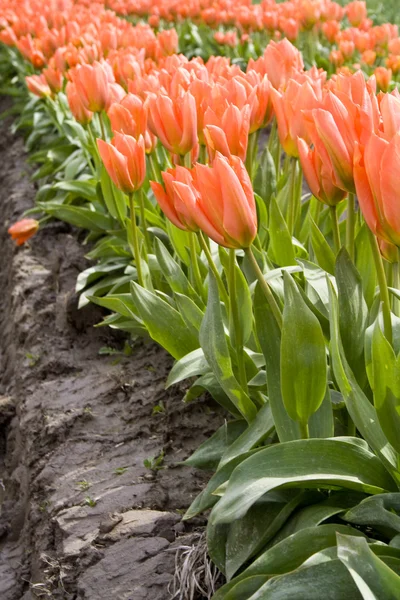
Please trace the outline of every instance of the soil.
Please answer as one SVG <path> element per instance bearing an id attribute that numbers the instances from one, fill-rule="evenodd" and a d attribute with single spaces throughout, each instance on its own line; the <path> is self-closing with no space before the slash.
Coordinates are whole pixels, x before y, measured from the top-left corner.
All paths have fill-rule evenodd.
<path id="1" fill-rule="evenodd" d="M 34 203 L 35 188 L 30 180 L 22 139 L 10 134 L 10 121 L 0 122 L 0 291 L 0 596 L 1 600 L 32 600 L 36 598 L 75 600 L 167 600 L 171 596 L 168 590 L 175 568 L 175 550 L 183 542 L 190 545 L 196 524 L 181 522 L 181 513 L 204 486 L 207 476 L 180 463 L 222 423 L 222 416 L 215 404 L 203 398 L 187 406 L 182 402 L 183 388 L 165 389 L 165 381 L 172 362 L 165 352 L 150 342 L 135 343 L 132 357 L 100 355 L 98 351 L 105 346 L 122 350 L 126 338 L 108 329 L 92 327 L 104 316 L 101 309 L 91 306 L 78 310 L 74 288 L 78 273 L 88 266 L 78 232 L 63 223 L 55 222 L 45 227 L 25 246 L 17 249 L 7 236 L 7 227 Z M 159 456 L 164 451 L 165 457 L 162 470 L 154 471 L 144 466 L 144 459 Z M 153 415 L 153 407 L 164 404 L 165 410 Z M 0 113 L 8 106 L 8 101 L 0 98 Z"/>

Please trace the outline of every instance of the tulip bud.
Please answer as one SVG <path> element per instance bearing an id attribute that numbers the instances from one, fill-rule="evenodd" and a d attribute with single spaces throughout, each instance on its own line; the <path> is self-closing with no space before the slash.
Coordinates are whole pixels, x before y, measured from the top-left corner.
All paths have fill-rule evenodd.
<path id="1" fill-rule="evenodd" d="M 175 182 L 180 182 L 188 186 L 194 195 L 199 194 L 193 185 L 193 175 L 191 170 L 178 166 L 176 168 L 170 169 L 162 173 L 164 185 L 151 180 L 150 184 L 156 199 L 162 210 L 169 220 L 177 227 L 183 230 L 194 231 L 198 231 L 198 226 L 192 218 L 185 205 L 175 191 L 173 184 Z"/>
<path id="2" fill-rule="evenodd" d="M 36 233 L 39 228 L 39 223 L 36 219 L 26 218 L 28 219 L 23 219 L 17 222 L 10 227 L 9 226 L 8 232 L 13 240 L 14 240 L 18 246 L 22 245 Z"/>
<path id="3" fill-rule="evenodd" d="M 92 119 L 93 113 L 87 110 L 83 104 L 80 97 L 77 92 L 75 84 L 71 82 L 68 82 L 66 88 L 66 93 L 69 105 L 71 112 L 74 117 L 80 124 L 85 125 L 89 123 Z"/>
<path id="4" fill-rule="evenodd" d="M 34 94 L 39 97 L 44 98 L 52 94 L 51 90 L 43 74 L 41 75 L 34 75 L 25 77 L 27 86 L 30 92 Z"/>
<path id="5" fill-rule="evenodd" d="M 161 94 L 157 96 L 152 94 L 148 96 L 147 104 L 149 111 L 149 128 L 160 140 L 163 145 L 173 154 L 184 155 L 191 151 L 197 145 L 197 124 L 196 103 L 194 98 L 190 92 L 186 92 L 182 96 L 172 97 Z"/>
<path id="6" fill-rule="evenodd" d="M 146 164 L 144 138 L 141 135 L 138 140 L 128 135 L 116 133 L 111 144 L 98 138 L 97 143 L 100 155 L 110 177 L 116 186 L 126 194 L 130 194 L 139 189 L 143 184 L 146 174 Z"/>

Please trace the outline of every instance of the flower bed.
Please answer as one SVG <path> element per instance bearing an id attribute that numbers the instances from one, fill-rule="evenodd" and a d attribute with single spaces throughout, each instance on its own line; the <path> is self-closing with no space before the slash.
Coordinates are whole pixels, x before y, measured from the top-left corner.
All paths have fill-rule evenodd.
<path id="1" fill-rule="evenodd" d="M 34 205 L 8 231 L 19 245 L 44 238 L 55 218 L 86 231 L 87 257 L 92 263 L 77 276 L 80 310 L 94 304 L 108 311 L 100 325 L 136 338 L 153 339 L 176 360 L 167 378 L 167 387 L 185 382 L 187 405 L 206 391 L 225 412 L 226 422 L 185 461 L 194 468 L 215 471 L 205 488 L 186 510 L 185 522 L 210 510 L 207 529 L 208 554 L 228 582 L 213 595 L 214 600 L 294 598 L 398 598 L 400 577 L 400 555 L 398 538 L 400 397 L 398 364 L 400 311 L 398 191 L 400 96 L 397 87 L 400 41 L 396 24 L 373 24 L 364 2 L 353 1 L 344 8 L 327 0 L 294 0 L 282 3 L 178 3 L 58 1 L 45 6 L 32 0 L 18 10 L 11 0 L 0 14 L 4 91 L 14 95 L 21 113 L 14 126 L 27 133 L 26 146 L 38 168 L 32 178 L 39 183 Z M 164 457 L 160 454 L 144 465 L 156 472 Z"/>

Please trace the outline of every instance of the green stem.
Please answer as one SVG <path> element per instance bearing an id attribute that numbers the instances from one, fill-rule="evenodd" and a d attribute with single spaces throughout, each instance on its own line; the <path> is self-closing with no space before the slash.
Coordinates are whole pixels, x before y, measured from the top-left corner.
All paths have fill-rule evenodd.
<path id="1" fill-rule="evenodd" d="M 98 114 L 99 120 L 101 132 L 102 139 L 106 141 L 106 135 L 104 122 L 103 117 L 103 113 L 101 112 L 99 113 Z"/>
<path id="2" fill-rule="evenodd" d="M 308 423 L 305 423 L 299 422 L 299 424 L 301 439 L 309 439 L 310 435 L 309 434 L 309 428 Z"/>
<path id="3" fill-rule="evenodd" d="M 355 227 L 355 219 L 356 215 L 355 210 L 355 199 L 354 194 L 349 194 L 348 199 L 347 211 L 346 232 L 346 246 L 350 256 L 353 261 L 354 259 L 354 249 Z"/>
<path id="4" fill-rule="evenodd" d="M 189 152 L 185 154 L 183 158 L 183 164 L 186 168 L 191 169 L 192 165 L 191 154 L 191 152 Z"/>
<path id="5" fill-rule="evenodd" d="M 211 254 L 210 250 L 204 237 L 202 232 L 200 230 L 198 233 L 198 237 L 201 247 L 205 254 L 208 263 L 211 270 L 217 281 L 218 286 L 221 297 L 227 311 L 229 306 L 229 297 L 226 291 L 226 289 L 221 277 L 215 264 Z"/>
<path id="6" fill-rule="evenodd" d="M 287 223 L 290 234 L 293 235 L 297 213 L 298 203 L 298 191 L 296 179 L 297 165 L 297 159 L 293 158 L 290 162 L 291 172 L 290 176 L 289 199 L 289 203 L 288 216 Z"/>
<path id="7" fill-rule="evenodd" d="M 147 226 L 145 214 L 144 195 L 143 188 L 140 188 L 137 192 L 138 201 L 140 213 L 140 222 L 145 241 L 145 253 L 146 251 L 145 259 L 147 262 L 147 252 L 151 252 L 151 243 L 148 231 L 147 230 Z"/>
<path id="8" fill-rule="evenodd" d="M 278 304 L 277 303 L 270 287 L 266 281 L 262 272 L 258 264 L 250 247 L 243 250 L 244 251 L 251 265 L 252 265 L 253 271 L 268 302 L 272 312 L 274 315 L 278 325 L 281 330 L 282 328 L 282 314 Z"/>
<path id="9" fill-rule="evenodd" d="M 87 126 L 88 134 L 89 132 L 89 137 L 93 146 L 94 152 L 94 160 L 96 169 L 98 169 L 99 163 L 101 162 L 99 153 L 96 140 L 94 134 L 91 123 L 90 122 Z"/>
<path id="10" fill-rule="evenodd" d="M 194 279 L 195 284 L 198 292 L 202 299 L 206 300 L 205 293 L 203 282 L 200 271 L 198 262 L 198 258 L 196 244 L 196 234 L 193 232 L 189 232 L 189 243 L 191 259 L 191 267 Z"/>
<path id="11" fill-rule="evenodd" d="M 239 313 L 239 309 L 237 301 L 236 272 L 236 253 L 235 249 L 229 249 L 228 283 L 230 306 L 230 320 L 234 333 L 234 343 L 239 371 L 239 378 L 241 385 L 246 392 L 248 392 L 247 379 L 244 358 L 243 339 L 240 322 Z"/>
<path id="12" fill-rule="evenodd" d="M 257 155 L 258 133 L 258 130 L 249 136 L 245 165 L 248 173 L 252 180 L 253 174 L 253 166 L 254 160 Z"/>
<path id="13" fill-rule="evenodd" d="M 397 249 L 398 257 L 398 258 L 397 262 L 393 263 L 393 287 L 398 290 L 400 290 L 400 268 L 399 261 L 400 257 L 399 254 L 399 249 Z M 395 316 L 400 316 L 400 300 L 394 296 L 393 297 L 393 312 L 397 315 Z"/>
<path id="14" fill-rule="evenodd" d="M 337 213 L 337 207 L 336 205 L 334 206 L 329 206 L 330 210 L 332 225 L 332 229 L 334 245 L 334 249 L 336 254 L 338 253 L 341 247 L 340 233 L 338 220 Z"/>
<path id="15" fill-rule="evenodd" d="M 368 229 L 369 236 L 377 275 L 383 309 L 384 332 L 386 338 L 391 345 L 392 343 L 392 334 L 391 311 L 390 300 L 386 277 L 382 258 L 377 240 L 372 231 Z"/>
<path id="16" fill-rule="evenodd" d="M 134 250 L 134 255 L 135 263 L 137 271 L 139 285 L 144 287 L 144 283 L 142 270 L 140 250 L 139 244 L 137 224 L 136 223 L 136 219 L 134 203 L 134 194 L 129 194 L 130 212 Z"/>
<path id="17" fill-rule="evenodd" d="M 153 153 L 152 153 L 148 156 L 150 168 L 152 177 L 155 182 L 160 182 L 160 179 L 159 174 L 157 171 L 156 163 L 154 159 Z"/>

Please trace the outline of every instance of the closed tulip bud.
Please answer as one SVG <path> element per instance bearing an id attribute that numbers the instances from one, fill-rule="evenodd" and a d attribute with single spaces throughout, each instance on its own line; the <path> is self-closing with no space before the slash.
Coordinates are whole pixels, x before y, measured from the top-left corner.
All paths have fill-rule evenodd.
<path id="1" fill-rule="evenodd" d="M 374 73 L 378 87 L 382 92 L 387 92 L 390 86 L 391 81 L 392 77 L 392 73 L 391 69 L 388 69 L 384 67 L 377 67 L 374 72 Z"/>
<path id="2" fill-rule="evenodd" d="M 139 189 L 143 184 L 146 174 L 146 164 L 144 140 L 142 136 L 137 140 L 131 136 L 123 134 L 116 133 L 111 144 L 98 139 L 97 144 L 101 158 L 108 173 L 114 184 L 126 194 L 130 194 Z"/>
<path id="3" fill-rule="evenodd" d="M 48 96 L 51 96 L 52 92 L 43 74 L 41 75 L 34 75 L 26 77 L 26 83 L 29 91 L 39 97 L 44 98 Z"/>
<path id="4" fill-rule="evenodd" d="M 285 86 L 291 77 L 296 73 L 304 69 L 304 65 L 301 53 L 291 43 L 287 38 L 279 42 L 271 41 L 264 52 L 263 56 L 255 61 L 250 59 L 247 70 L 255 70 L 263 75 L 267 74 L 270 82 L 274 88 L 278 89 Z"/>
<path id="5" fill-rule="evenodd" d="M 322 31 L 325 36 L 330 43 L 333 44 L 340 30 L 340 24 L 335 20 L 330 20 L 332 21 L 327 21 L 322 24 Z"/>
<path id="6" fill-rule="evenodd" d="M 245 161 L 247 151 L 251 111 L 249 105 L 245 105 L 241 111 L 231 103 L 224 112 L 221 118 L 218 118 L 216 114 L 210 109 L 207 110 L 204 117 L 204 125 L 205 123 L 204 135 L 210 159 L 214 159 L 216 152 L 219 152 L 227 157 L 234 155 Z"/>
<path id="7" fill-rule="evenodd" d="M 174 154 L 182 156 L 191 151 L 198 144 L 197 135 L 197 122 L 196 103 L 194 98 L 190 92 L 187 92 L 182 95 L 172 98 L 163 94 L 157 95 L 149 95 L 147 102 L 149 113 L 149 128 L 156 135 L 167 150 Z"/>
<path id="8" fill-rule="evenodd" d="M 346 10 L 347 16 L 350 23 L 353 27 L 358 27 L 367 17 L 367 9 L 365 1 L 356 0 L 351 2 L 347 5 Z"/>
<path id="9" fill-rule="evenodd" d="M 62 89 L 63 85 L 63 81 L 64 79 L 62 73 L 57 69 L 49 67 L 43 70 L 43 75 L 46 81 L 52 92 L 57 93 Z"/>
<path id="10" fill-rule="evenodd" d="M 162 173 L 164 186 L 157 182 L 151 181 L 150 184 L 157 202 L 168 219 L 177 227 L 183 230 L 196 231 L 199 229 L 197 225 L 191 216 L 186 206 L 175 191 L 173 184 L 175 182 L 179 182 L 188 186 L 194 195 L 199 194 L 193 185 L 193 175 L 191 170 L 178 166 Z"/>
<path id="11" fill-rule="evenodd" d="M 249 176 L 241 159 L 233 156 L 229 159 L 217 154 L 211 167 L 196 163 L 194 170 L 194 185 L 190 186 L 179 182 L 173 182 L 174 189 L 186 207 L 193 220 L 199 227 L 204 232 L 219 245 L 230 248 L 245 248 L 251 245 L 257 233 L 257 216 L 253 190 Z"/>
<path id="12" fill-rule="evenodd" d="M 71 112 L 74 117 L 80 124 L 85 125 L 91 121 L 93 117 L 93 113 L 87 110 L 83 104 L 80 95 L 77 93 L 75 84 L 71 82 L 68 82 L 66 88 L 66 93 L 68 102 Z"/>
<path id="13" fill-rule="evenodd" d="M 73 81 L 76 86 L 76 91 L 79 96 L 82 103 L 86 109 L 92 112 L 100 112 L 106 109 L 109 103 L 110 93 L 109 83 L 113 82 L 109 80 L 109 72 L 101 62 L 94 62 L 93 65 L 85 64 L 77 67 L 73 74 Z"/>
<path id="14" fill-rule="evenodd" d="M 113 131 L 127 134 L 137 139 L 141 135 L 145 135 L 147 127 L 147 109 L 140 97 L 133 94 L 127 94 L 120 103 L 113 103 L 108 111 L 108 115 L 111 125 Z"/>
<path id="15" fill-rule="evenodd" d="M 13 240 L 15 241 L 18 246 L 22 245 L 36 233 L 39 228 L 39 223 L 36 219 L 27 218 L 19 221 L 9 227 L 8 232 Z"/>

